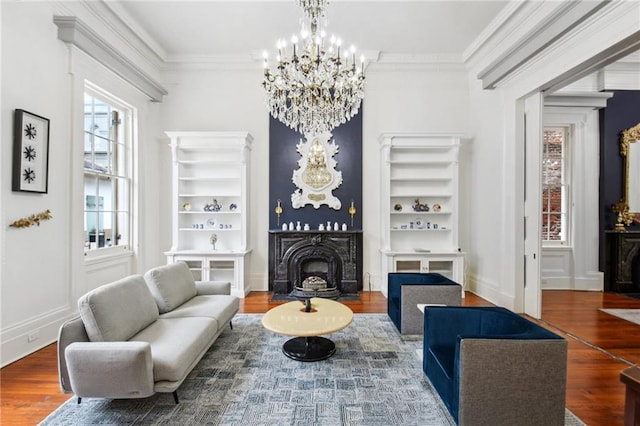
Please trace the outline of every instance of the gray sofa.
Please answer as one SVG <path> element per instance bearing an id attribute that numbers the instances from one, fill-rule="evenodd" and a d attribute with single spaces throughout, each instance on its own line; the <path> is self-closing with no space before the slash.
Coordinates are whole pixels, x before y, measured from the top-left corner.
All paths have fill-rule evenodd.
<path id="1" fill-rule="evenodd" d="M 69 320 L 60 327 L 58 343 L 58 358 L 60 386 L 63 392 L 76 394 L 79 404 L 82 397 L 127 398 L 141 398 L 150 396 L 157 392 L 171 392 L 178 404 L 177 389 L 238 311 L 239 299 L 230 295 L 230 282 L 196 282 L 185 263 L 176 263 L 149 270 L 144 276 L 134 275 L 100 287 L 82 296 L 78 301 L 79 316 Z"/>

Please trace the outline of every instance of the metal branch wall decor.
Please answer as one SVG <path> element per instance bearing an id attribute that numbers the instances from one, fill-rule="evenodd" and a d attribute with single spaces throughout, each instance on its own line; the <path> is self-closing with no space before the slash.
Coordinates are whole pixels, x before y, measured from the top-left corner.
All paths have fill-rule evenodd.
<path id="1" fill-rule="evenodd" d="M 19 219 L 13 222 L 8 226 L 18 228 L 25 228 L 30 227 L 35 225 L 39 226 L 41 221 L 49 220 L 52 219 L 51 211 L 48 209 L 43 212 L 32 215 L 28 217 Z"/>

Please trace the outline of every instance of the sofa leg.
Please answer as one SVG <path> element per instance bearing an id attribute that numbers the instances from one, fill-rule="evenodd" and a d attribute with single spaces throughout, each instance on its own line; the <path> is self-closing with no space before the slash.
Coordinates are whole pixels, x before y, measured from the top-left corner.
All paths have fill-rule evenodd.
<path id="1" fill-rule="evenodd" d="M 80 397 L 78 397 L 77 400 L 77 404 L 81 404 L 81 402 L 82 398 Z"/>
<path id="2" fill-rule="evenodd" d="M 232 321 L 229 322 L 230 328 L 232 331 L 233 329 Z"/>
<path id="3" fill-rule="evenodd" d="M 178 394 L 177 393 L 177 389 L 175 392 L 174 390 L 172 394 L 174 399 L 174 400 L 176 404 L 179 404 Z"/>

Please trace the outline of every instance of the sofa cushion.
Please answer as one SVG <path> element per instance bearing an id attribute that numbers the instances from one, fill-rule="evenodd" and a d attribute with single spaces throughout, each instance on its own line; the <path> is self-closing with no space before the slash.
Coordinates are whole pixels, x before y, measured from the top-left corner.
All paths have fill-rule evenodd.
<path id="1" fill-rule="evenodd" d="M 97 288 L 81 297 L 78 301 L 78 309 L 90 341 L 125 341 L 155 321 L 159 315 L 158 308 L 143 277 L 139 275 L 134 275 Z"/>
<path id="2" fill-rule="evenodd" d="M 179 262 L 154 268 L 146 272 L 144 277 L 155 300 L 161 313 L 169 312 L 197 295 L 197 290 L 193 276 L 187 265 L 181 262 Z"/>
<path id="3" fill-rule="evenodd" d="M 239 300 L 237 297 L 228 295 L 202 295 L 194 297 L 177 308 L 160 316 L 162 318 L 197 317 L 207 317 L 216 320 L 219 329 L 232 319 L 239 309 Z"/>
<path id="4" fill-rule="evenodd" d="M 130 340 L 148 342 L 151 346 L 151 351 L 153 358 L 153 367 L 154 381 L 181 381 L 191 369 L 210 345 L 218 329 L 215 319 L 200 317 L 186 317 L 184 318 L 160 318 L 151 325 L 134 336 Z"/>

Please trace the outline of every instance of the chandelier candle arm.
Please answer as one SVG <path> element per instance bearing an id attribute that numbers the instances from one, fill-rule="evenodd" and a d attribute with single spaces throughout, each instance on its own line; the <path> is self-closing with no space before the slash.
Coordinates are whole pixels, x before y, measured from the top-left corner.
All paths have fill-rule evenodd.
<path id="1" fill-rule="evenodd" d="M 269 68 L 268 52 L 264 52 L 264 73 L 263 86 L 266 92 L 268 109 L 273 117 L 306 136 L 332 131 L 336 127 L 348 121 L 358 113 L 364 93 L 364 57 L 361 57 L 361 66 L 357 67 L 355 47 L 351 47 L 341 56 L 341 40 L 333 36 L 329 39 L 330 45 L 325 49 L 326 32 L 325 28 L 327 0 L 295 0 L 303 9 L 302 28 L 299 39 L 295 34 L 291 39 L 292 48 L 288 51 L 286 40 L 280 39 L 277 44 L 276 66 L 273 71 Z"/>

